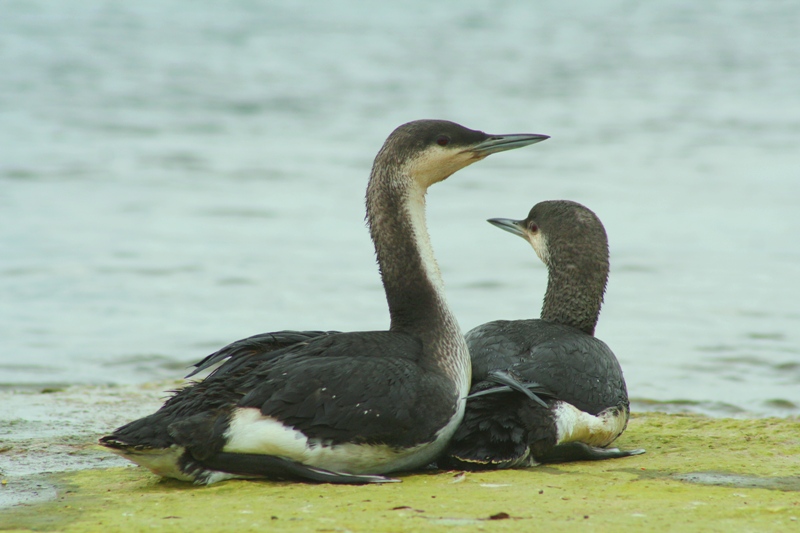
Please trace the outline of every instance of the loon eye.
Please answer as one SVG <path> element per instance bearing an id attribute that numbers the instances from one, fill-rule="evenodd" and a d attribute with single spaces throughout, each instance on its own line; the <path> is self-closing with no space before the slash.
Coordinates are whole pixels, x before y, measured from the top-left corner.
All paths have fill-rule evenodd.
<path id="1" fill-rule="evenodd" d="M 446 146 L 448 145 L 450 141 L 449 137 L 445 135 L 442 135 L 437 138 L 436 143 L 441 146 Z"/>
<path id="2" fill-rule="evenodd" d="M 529 223 L 528 224 L 528 228 L 531 233 L 535 233 L 538 231 L 538 227 L 536 223 L 532 222 L 531 222 Z"/>

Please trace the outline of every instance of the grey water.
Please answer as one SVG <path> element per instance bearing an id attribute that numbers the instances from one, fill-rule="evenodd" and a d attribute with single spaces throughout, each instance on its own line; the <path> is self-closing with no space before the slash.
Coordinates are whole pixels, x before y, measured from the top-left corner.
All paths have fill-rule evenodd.
<path id="1" fill-rule="evenodd" d="M 612 273 L 597 334 L 611 346 L 623 365 L 631 396 L 641 408 L 679 409 L 725 416 L 798 416 L 800 407 L 800 2 L 606 0 L 576 4 L 553 0 L 439 3 L 416 0 L 401 3 L 209 1 L 4 0 L 0 6 L 0 387 L 13 390 L 81 384 L 129 384 L 181 377 L 187 366 L 234 339 L 280 329 L 383 330 L 389 320 L 364 217 L 363 196 L 373 157 L 393 127 L 417 118 L 444 118 L 493 133 L 535 132 L 553 136 L 546 143 L 489 157 L 430 190 L 428 223 L 451 303 L 464 331 L 491 319 L 538 317 L 547 273 L 529 246 L 483 221 L 491 217 L 521 218 L 540 200 L 566 198 L 586 204 L 603 219 L 611 242 Z"/>

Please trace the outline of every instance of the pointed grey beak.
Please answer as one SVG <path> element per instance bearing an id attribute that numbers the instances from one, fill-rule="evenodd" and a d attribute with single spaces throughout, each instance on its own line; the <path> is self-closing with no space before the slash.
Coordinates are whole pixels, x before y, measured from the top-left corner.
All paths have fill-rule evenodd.
<path id="1" fill-rule="evenodd" d="M 546 135 L 534 134 L 511 134 L 507 135 L 490 135 L 488 139 L 471 148 L 469 151 L 474 152 L 482 156 L 486 156 L 491 154 L 518 148 L 543 141 L 551 137 Z"/>
<path id="2" fill-rule="evenodd" d="M 503 218 L 494 218 L 486 220 L 497 227 L 513 234 L 527 239 L 525 232 L 525 220 L 515 220 Z"/>

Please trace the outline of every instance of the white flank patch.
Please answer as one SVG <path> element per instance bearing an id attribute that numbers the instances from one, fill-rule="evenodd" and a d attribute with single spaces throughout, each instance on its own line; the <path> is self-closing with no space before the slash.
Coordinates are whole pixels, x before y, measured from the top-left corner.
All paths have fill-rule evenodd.
<path id="1" fill-rule="evenodd" d="M 594 416 L 580 410 L 567 402 L 560 402 L 554 411 L 558 433 L 557 444 L 562 444 L 572 442 L 581 442 L 593 446 L 604 447 L 614 441 L 624 429 L 627 421 L 626 412 L 611 408 L 603 411 L 598 416 Z"/>
<path id="2" fill-rule="evenodd" d="M 308 439 L 303 433 L 287 426 L 272 418 L 263 416 L 258 408 L 237 408 L 233 413 L 229 427 L 224 436 L 227 441 L 222 451 L 234 453 L 250 453 L 279 456 L 297 460 L 302 457 L 308 447 Z"/>
<path id="3" fill-rule="evenodd" d="M 338 472 L 354 474 L 381 474 L 424 466 L 435 458 L 443 449 L 456 429 L 463 414 L 465 402 L 461 400 L 458 412 L 438 434 L 434 442 L 406 449 L 398 450 L 385 445 L 362 445 L 350 444 L 324 445 L 310 439 L 300 431 L 287 426 L 273 418 L 262 415 L 258 408 L 238 408 L 233 414 L 229 428 L 225 435 L 227 442 L 222 451 L 233 453 L 248 453 L 278 456 L 310 466 Z"/>

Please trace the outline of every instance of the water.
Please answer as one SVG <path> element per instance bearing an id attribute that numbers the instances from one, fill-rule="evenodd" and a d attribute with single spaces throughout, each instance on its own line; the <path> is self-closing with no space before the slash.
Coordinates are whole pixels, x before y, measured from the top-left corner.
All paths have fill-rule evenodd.
<path id="1" fill-rule="evenodd" d="M 533 132 L 553 135 L 547 143 L 494 156 L 461 172 L 429 193 L 429 225 L 451 304 L 465 330 L 492 319 L 537 316 L 545 284 L 545 270 L 528 246 L 482 221 L 490 217 L 523 218 L 534 202 L 567 197 L 593 208 L 606 224 L 612 248 L 612 274 L 597 334 L 617 352 L 636 404 L 736 416 L 800 414 L 800 174 L 800 38 L 800 6 L 795 2 L 599 1 L 577 7 L 554 1 L 369 4 L 352 1 L 298 6 L 243 0 L 221 3 L 5 0 L 0 13 L 0 386 L 18 389 L 75 384 L 137 383 L 181 376 L 186 366 L 230 341 L 273 329 L 383 329 L 389 319 L 363 216 L 363 196 L 373 156 L 394 126 L 418 118 L 445 118 L 494 133 Z"/>

